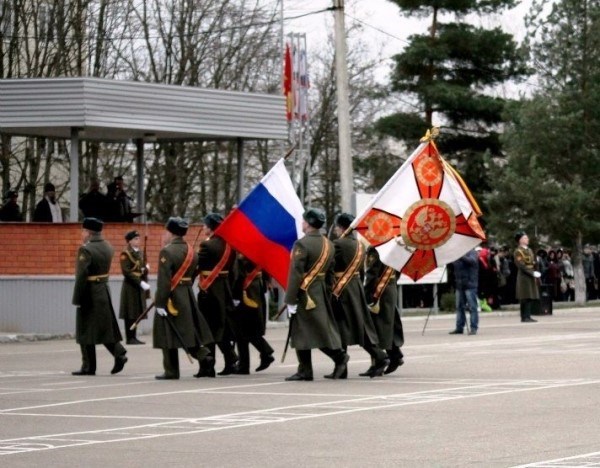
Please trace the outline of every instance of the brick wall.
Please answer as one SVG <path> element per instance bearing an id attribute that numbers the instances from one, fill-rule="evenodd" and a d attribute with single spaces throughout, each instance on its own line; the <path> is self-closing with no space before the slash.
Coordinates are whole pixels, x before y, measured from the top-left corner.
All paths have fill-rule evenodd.
<path id="1" fill-rule="evenodd" d="M 81 223 L 0 223 L 0 275 L 74 275 L 76 253 L 81 243 Z M 137 228 L 141 235 L 143 248 L 143 241 L 146 230 L 146 224 L 132 224 L 110 223 L 104 225 L 103 234 L 104 238 L 110 242 L 115 250 L 115 254 L 111 268 L 111 275 L 120 275 L 119 253 L 126 245 L 124 237 L 126 232 Z M 147 229 L 148 240 L 147 245 L 147 253 L 150 266 L 150 274 L 156 274 L 157 268 L 158 256 L 163 240 L 164 224 L 148 224 Z M 187 241 L 191 243 L 196 241 L 200 226 L 191 226 L 186 237 Z M 195 248 L 200 244 L 197 240 Z"/>

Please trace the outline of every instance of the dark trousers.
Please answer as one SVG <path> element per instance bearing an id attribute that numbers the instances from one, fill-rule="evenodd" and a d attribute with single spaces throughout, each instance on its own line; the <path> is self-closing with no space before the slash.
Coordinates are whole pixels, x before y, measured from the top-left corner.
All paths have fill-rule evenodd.
<path id="1" fill-rule="evenodd" d="M 178 348 L 162 348 L 163 360 L 163 366 L 166 376 L 175 378 L 179 378 L 180 372 L 178 354 Z M 209 353 L 207 347 L 199 347 L 198 346 L 187 349 L 191 356 L 197 360 L 203 368 L 206 367 L 210 367 L 211 363 L 214 367 L 214 362 L 211 355 Z"/>
<path id="2" fill-rule="evenodd" d="M 238 359 L 237 355 L 235 352 L 233 344 L 229 340 L 225 340 L 216 344 L 224 357 L 226 367 L 230 367 L 234 366 Z M 212 355 L 216 358 L 216 347 L 214 343 L 212 343 L 206 346 L 210 351 Z M 214 361 L 213 362 L 213 368 L 214 366 Z"/>
<path id="3" fill-rule="evenodd" d="M 313 377 L 312 360 L 312 354 L 310 349 L 308 350 L 296 350 L 296 352 L 299 364 L 298 367 L 298 373 L 303 375 Z M 341 363 L 346 353 L 341 349 L 319 348 L 321 351 L 333 360 L 335 364 Z"/>
<path id="4" fill-rule="evenodd" d="M 520 312 L 521 320 L 523 320 L 530 319 L 535 305 L 535 299 L 524 299 L 520 300 Z"/>
<path id="5" fill-rule="evenodd" d="M 82 357 L 82 367 L 81 369 L 87 372 L 96 372 L 96 345 L 80 345 Z M 122 355 L 126 354 L 126 350 L 120 342 L 115 343 L 111 343 L 103 344 L 106 348 L 115 358 Z"/>
<path id="6" fill-rule="evenodd" d="M 125 331 L 127 341 L 134 340 L 136 339 L 136 336 L 137 328 L 136 328 L 132 330 L 130 329 L 133 324 L 136 321 L 133 319 L 124 319 Z"/>
<path id="7" fill-rule="evenodd" d="M 270 345 L 263 336 L 261 336 L 248 339 L 237 338 L 237 345 L 239 356 L 238 368 L 244 371 L 250 369 L 250 361 L 249 344 L 252 344 L 262 357 L 270 356 L 274 353 L 274 349 Z"/>
<path id="8" fill-rule="evenodd" d="M 371 357 L 373 361 L 380 361 L 384 360 L 387 356 L 385 351 L 380 348 L 378 344 L 373 344 L 365 332 L 364 339 L 364 343 L 363 347 L 365 350 Z"/>

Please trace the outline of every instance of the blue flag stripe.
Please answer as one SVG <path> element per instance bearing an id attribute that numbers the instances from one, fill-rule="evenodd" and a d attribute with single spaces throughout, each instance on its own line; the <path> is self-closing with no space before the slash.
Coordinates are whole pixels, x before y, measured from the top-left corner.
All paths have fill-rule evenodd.
<path id="1" fill-rule="evenodd" d="M 262 184 L 258 184 L 255 188 L 240 204 L 239 208 L 266 238 L 285 247 L 290 252 L 293 245 L 297 238 L 296 223 L 293 217 Z"/>

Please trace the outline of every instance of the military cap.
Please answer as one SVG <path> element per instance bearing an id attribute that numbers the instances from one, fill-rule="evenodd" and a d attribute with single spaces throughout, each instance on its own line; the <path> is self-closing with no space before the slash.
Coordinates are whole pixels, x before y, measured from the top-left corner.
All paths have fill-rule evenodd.
<path id="1" fill-rule="evenodd" d="M 101 232 L 103 228 L 103 223 L 100 219 L 89 217 L 83 219 L 83 228 L 94 232 Z"/>
<path id="2" fill-rule="evenodd" d="M 519 242 L 522 237 L 526 235 L 526 233 L 522 230 L 520 230 L 516 232 L 514 237 L 516 242 Z"/>
<path id="3" fill-rule="evenodd" d="M 224 219 L 222 215 L 218 213 L 210 213 L 204 217 L 203 221 L 206 226 L 213 231 L 217 229 Z"/>
<path id="4" fill-rule="evenodd" d="M 303 219 L 311 226 L 317 229 L 321 228 L 324 224 L 326 220 L 325 213 L 321 210 L 317 208 L 308 208 L 303 214 Z"/>
<path id="5" fill-rule="evenodd" d="M 335 223 L 338 226 L 344 229 L 348 229 L 354 220 L 355 219 L 353 215 L 349 213 L 342 213 L 337 216 Z"/>
<path id="6" fill-rule="evenodd" d="M 55 186 L 51 183 L 46 183 L 44 187 L 44 192 L 50 192 L 55 191 Z"/>
<path id="7" fill-rule="evenodd" d="M 137 230 L 133 230 L 128 232 L 127 232 L 125 236 L 126 241 L 128 242 L 135 238 L 140 236 L 139 232 Z"/>
<path id="8" fill-rule="evenodd" d="M 188 221 L 180 217 L 170 217 L 167 222 L 165 227 L 168 231 L 177 236 L 183 236 L 186 234 L 189 227 Z"/>

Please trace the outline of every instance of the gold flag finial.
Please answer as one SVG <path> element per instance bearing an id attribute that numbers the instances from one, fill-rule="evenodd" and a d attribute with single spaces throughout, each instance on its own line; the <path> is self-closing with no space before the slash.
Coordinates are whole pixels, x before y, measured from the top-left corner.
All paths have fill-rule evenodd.
<path id="1" fill-rule="evenodd" d="M 431 130 L 427 130 L 425 135 L 420 140 L 421 142 L 425 142 L 432 141 L 439 135 L 439 127 L 432 127 Z"/>

